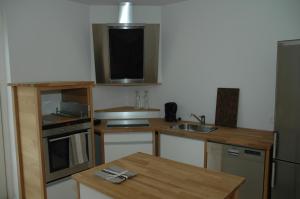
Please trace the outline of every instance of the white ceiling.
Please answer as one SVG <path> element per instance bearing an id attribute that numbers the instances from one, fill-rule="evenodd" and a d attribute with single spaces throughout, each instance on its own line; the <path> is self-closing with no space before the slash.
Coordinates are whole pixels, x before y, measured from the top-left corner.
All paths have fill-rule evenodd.
<path id="1" fill-rule="evenodd" d="M 135 5 L 165 5 L 174 3 L 183 1 L 187 1 L 185 0 L 126 0 L 134 3 L 132 4 Z M 125 0 L 70 0 L 73 1 L 78 2 L 91 5 L 117 5 L 121 2 L 127 1 Z"/>

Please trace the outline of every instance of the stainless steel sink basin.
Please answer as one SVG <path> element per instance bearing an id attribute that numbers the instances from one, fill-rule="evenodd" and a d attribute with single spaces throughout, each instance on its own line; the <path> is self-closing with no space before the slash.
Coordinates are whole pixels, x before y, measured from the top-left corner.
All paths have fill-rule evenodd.
<path id="1" fill-rule="evenodd" d="M 195 132 L 208 133 L 213 131 L 217 129 L 217 127 L 209 125 L 192 124 L 188 123 L 184 123 L 176 125 L 175 125 L 170 128 L 177 129 L 186 131 Z"/>

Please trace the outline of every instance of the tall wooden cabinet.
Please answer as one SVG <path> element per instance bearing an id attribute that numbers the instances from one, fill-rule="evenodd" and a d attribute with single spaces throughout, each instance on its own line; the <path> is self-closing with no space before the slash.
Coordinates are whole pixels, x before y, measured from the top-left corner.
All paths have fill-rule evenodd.
<path id="1" fill-rule="evenodd" d="M 10 84 L 12 87 L 14 101 L 15 121 L 17 145 L 19 176 L 20 198 L 25 199 L 47 199 L 46 186 L 46 177 L 45 170 L 44 151 L 42 137 L 43 116 L 51 113 L 57 111 L 59 105 L 59 101 L 64 102 L 69 102 L 86 103 L 88 107 L 88 117 L 93 121 L 92 100 L 92 88 L 94 84 L 93 82 L 53 82 L 49 83 L 22 83 Z M 94 148 L 91 156 L 94 160 Z M 93 122 L 91 123 L 91 128 L 93 133 Z"/>

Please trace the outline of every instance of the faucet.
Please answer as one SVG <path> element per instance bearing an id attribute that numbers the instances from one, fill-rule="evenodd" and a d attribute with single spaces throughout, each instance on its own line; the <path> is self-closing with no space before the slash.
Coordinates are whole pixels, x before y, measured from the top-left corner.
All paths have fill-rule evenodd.
<path id="1" fill-rule="evenodd" d="M 201 125 L 205 125 L 205 115 L 198 116 L 192 113 L 191 112 L 191 117 L 193 117 L 199 121 Z"/>

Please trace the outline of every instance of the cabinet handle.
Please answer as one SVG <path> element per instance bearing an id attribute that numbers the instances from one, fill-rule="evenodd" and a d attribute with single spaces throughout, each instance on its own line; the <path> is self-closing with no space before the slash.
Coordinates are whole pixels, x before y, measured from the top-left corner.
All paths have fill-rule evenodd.
<path id="1" fill-rule="evenodd" d="M 276 179 L 275 181 L 276 175 L 276 162 L 272 162 L 272 173 L 271 184 L 271 188 L 274 188 L 276 183 Z"/>
<path id="2" fill-rule="evenodd" d="M 72 138 L 70 137 L 76 134 L 74 134 L 72 135 L 66 136 L 52 139 L 49 139 L 49 142 L 53 142 L 57 141 Z M 79 134 L 84 134 L 85 135 L 90 133 L 88 132 L 83 132 L 85 133 L 81 133 Z"/>
<path id="3" fill-rule="evenodd" d="M 65 137 L 61 137 L 53 139 L 49 139 L 49 142 L 53 142 L 66 139 L 68 139 L 72 136 L 63 136 Z"/>
<path id="4" fill-rule="evenodd" d="M 227 151 L 228 155 L 237 156 L 239 156 L 240 152 L 239 150 L 233 149 L 228 149 Z"/>

